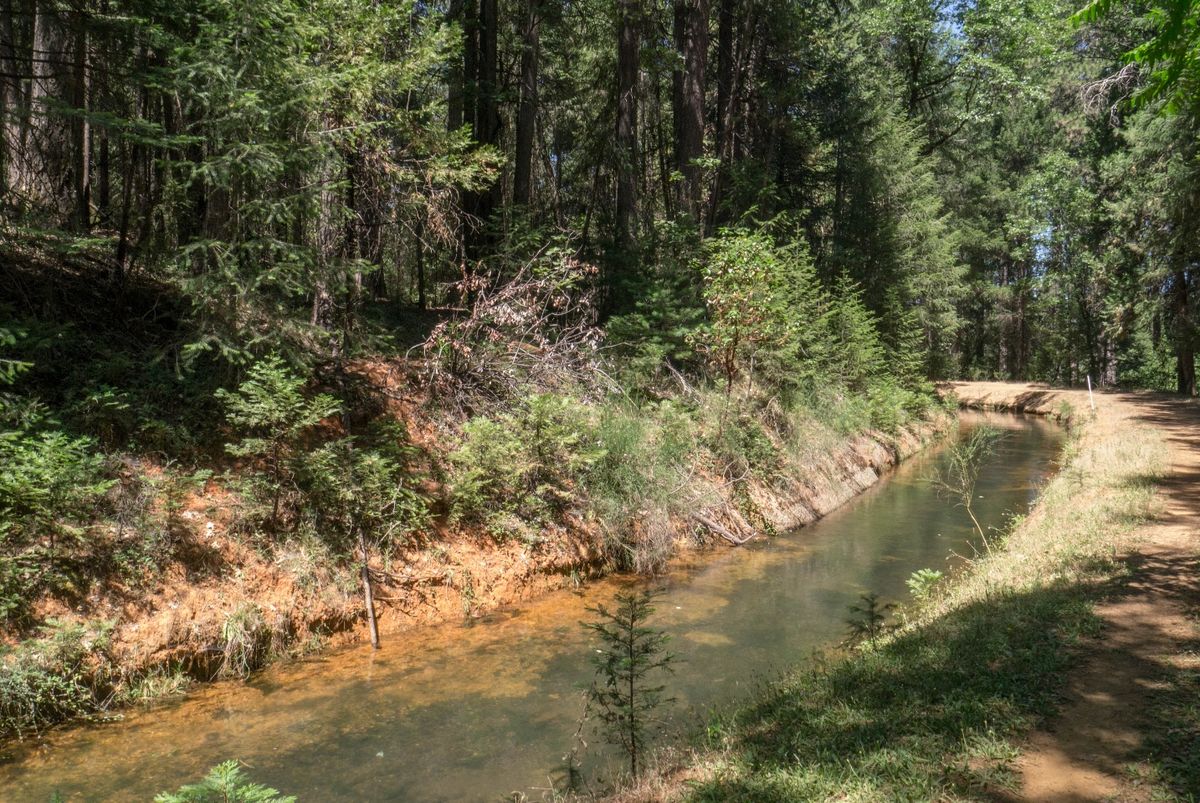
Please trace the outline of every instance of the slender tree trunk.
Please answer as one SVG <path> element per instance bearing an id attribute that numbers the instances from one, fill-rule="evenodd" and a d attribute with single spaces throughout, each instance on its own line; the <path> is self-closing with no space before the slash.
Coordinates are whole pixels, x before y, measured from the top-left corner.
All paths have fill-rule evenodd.
<path id="1" fill-rule="evenodd" d="M 532 200 L 532 181 L 533 155 L 538 97 L 539 37 L 539 10 L 537 0 L 528 0 L 527 16 L 522 47 L 520 95 L 516 135 L 513 193 L 513 201 L 517 204 L 529 204 Z"/>
<path id="2" fill-rule="evenodd" d="M 373 649 L 379 649 L 380 643 L 369 565 L 369 554 L 366 535 L 360 523 L 355 526 L 358 532 L 359 545 L 361 557 L 361 568 L 360 572 L 363 588 L 364 600 L 371 641 Z"/>
<path id="3" fill-rule="evenodd" d="M 464 43 L 464 52 L 452 59 L 449 66 L 447 82 L 447 130 L 455 131 L 462 127 L 464 120 L 464 61 L 466 48 Z M 463 0 L 451 0 L 448 11 L 449 21 L 458 23 L 463 29 L 465 38 L 467 27 L 463 18 L 464 6 Z"/>
<path id="4" fill-rule="evenodd" d="M 617 240 L 625 249 L 631 250 L 634 242 L 637 205 L 637 170 L 638 160 L 637 121 L 641 7 L 641 0 L 619 0 L 617 82 L 617 115 L 616 126 L 617 188 L 616 210 Z"/>
<path id="5" fill-rule="evenodd" d="M 73 145 L 72 149 L 75 208 L 74 223 L 78 231 L 87 232 L 91 228 L 91 131 L 88 115 L 89 75 L 88 58 L 88 39 L 86 21 L 81 18 L 76 20 L 75 28 L 73 32 L 74 44 L 72 99 L 76 114 L 72 122 Z"/>
<path id="6" fill-rule="evenodd" d="M 18 76 L 22 74 L 16 56 L 13 2 L 9 0 L 0 0 L 0 201 L 7 197 L 8 192 L 16 183 L 16 154 L 19 143 L 18 121 L 22 115 L 24 106 L 20 80 Z"/>
<path id="7" fill-rule="evenodd" d="M 683 177 L 679 190 L 679 207 L 697 221 L 700 217 L 702 194 L 702 170 L 695 162 L 703 156 L 705 78 L 708 47 L 708 0 L 675 0 L 674 15 L 674 34 L 676 48 L 681 58 L 681 67 L 674 72 L 672 106 L 674 118 L 675 142 L 675 168 Z"/>
<path id="8" fill-rule="evenodd" d="M 718 16 L 717 79 L 717 102 L 714 119 L 717 146 L 720 151 L 724 141 L 726 116 L 732 92 L 733 74 L 733 49 L 735 6 L 736 0 L 719 0 Z"/>
<path id="9" fill-rule="evenodd" d="M 1180 267 L 1173 272 L 1172 293 L 1172 301 L 1176 331 L 1176 361 L 1177 389 L 1180 394 L 1195 396 L 1197 392 L 1195 357 L 1189 314 L 1189 293 L 1187 272 Z"/>
<path id="10" fill-rule="evenodd" d="M 466 62 L 476 67 L 476 77 L 473 88 L 475 102 L 474 137 L 479 144 L 495 146 L 499 144 L 500 124 L 498 109 L 498 68 L 497 31 L 498 25 L 497 0 L 479 0 L 479 11 L 476 28 L 477 38 L 468 37 L 468 52 L 475 54 Z M 468 230 L 465 245 L 468 265 L 482 257 L 487 238 L 482 229 L 487 223 L 497 202 L 500 185 L 497 181 L 493 186 L 472 194 L 465 199 L 464 208 L 475 218 Z M 473 2 L 466 7 L 473 7 Z"/>
<path id="11" fill-rule="evenodd" d="M 417 286 L 417 300 L 418 308 L 422 311 L 427 310 L 426 267 L 424 253 L 424 225 L 422 224 L 415 242 L 415 253 Z"/>

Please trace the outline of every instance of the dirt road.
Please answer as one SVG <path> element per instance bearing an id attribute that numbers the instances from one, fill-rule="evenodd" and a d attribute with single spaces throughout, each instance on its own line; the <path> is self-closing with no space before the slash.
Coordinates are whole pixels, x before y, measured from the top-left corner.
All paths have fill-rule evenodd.
<path id="1" fill-rule="evenodd" d="M 1165 476 L 1146 479 L 1155 484 L 1161 504 L 1160 514 L 1137 530 L 1134 548 L 1122 556 L 1132 570 L 1130 581 L 1096 609 L 1104 624 L 1103 633 L 1069 681 L 1067 700 L 1059 716 L 1029 740 L 1018 763 L 1022 775 L 1020 794 L 1011 799 L 1033 802 L 1118 801 L 1150 800 L 1149 793 L 1137 780 L 1134 764 L 1148 737 L 1162 724 L 1152 720 L 1152 702 L 1168 670 L 1186 659 L 1185 644 L 1195 639 L 1196 629 L 1188 614 L 1200 605 L 1200 420 L 1200 404 L 1182 398 L 1142 393 L 1095 393 L 1095 419 L 1088 426 L 1118 431 L 1136 424 L 1158 429 L 1170 448 Z M 1050 414 L 1062 413 L 1065 401 L 1084 417 L 1090 415 L 1091 401 L 1086 390 L 1056 390 L 1045 386 L 1008 383 L 955 383 L 955 393 L 967 404 Z"/>

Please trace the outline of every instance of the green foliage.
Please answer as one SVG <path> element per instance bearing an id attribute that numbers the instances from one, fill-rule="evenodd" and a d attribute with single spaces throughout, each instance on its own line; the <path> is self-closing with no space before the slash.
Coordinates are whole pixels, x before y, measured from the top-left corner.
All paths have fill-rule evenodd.
<path id="1" fill-rule="evenodd" d="M 759 351 L 780 345 L 784 338 L 785 315 L 780 306 L 783 300 L 774 293 L 781 280 L 781 266 L 772 243 L 762 234 L 726 233 L 708 241 L 700 268 L 710 325 L 699 337 L 704 350 L 720 371 L 729 391 L 742 365 L 751 364 Z"/>
<path id="2" fill-rule="evenodd" d="M 464 424 L 460 445 L 449 454 L 451 507 L 454 518 L 484 522 L 499 532 L 512 525 L 511 517 L 516 516 L 528 522 L 539 522 L 560 514 L 574 501 L 581 477 L 600 455 L 589 435 L 592 427 L 586 409 L 572 398 L 553 394 L 535 394 L 528 397 L 517 412 L 502 414 L 494 418 L 476 417 Z"/>
<path id="3" fill-rule="evenodd" d="M 292 796 L 281 796 L 279 791 L 251 782 L 242 770 L 239 762 L 232 760 L 216 765 L 199 783 L 184 785 L 174 792 L 164 792 L 154 796 L 155 803 L 295 803 L 296 798 Z"/>
<path id="4" fill-rule="evenodd" d="M 653 572 L 661 569 L 673 552 L 673 534 L 670 526 L 663 526 L 663 519 L 687 505 L 677 492 L 680 479 L 696 457 L 697 442 L 695 425 L 687 413 L 676 404 L 665 400 L 657 405 L 634 406 L 621 402 L 611 402 L 600 407 L 595 433 L 597 458 L 587 469 L 584 480 L 588 504 L 604 527 L 608 555 L 617 567 L 643 572 Z"/>
<path id="5" fill-rule="evenodd" d="M 1162 98 L 1168 99 L 1168 108 L 1173 111 L 1194 110 L 1200 107 L 1200 9 L 1191 0 L 1159 0 L 1147 6 L 1146 17 L 1152 36 L 1124 54 L 1125 61 L 1145 68 L 1148 73 L 1145 84 L 1134 98 L 1138 106 Z M 1093 0 L 1070 18 L 1076 24 L 1101 23 L 1114 16 L 1115 9 L 1121 4 L 1111 0 Z"/>
<path id="6" fill-rule="evenodd" d="M 77 591 L 79 548 L 86 546 L 87 530 L 113 482 L 106 478 L 106 459 L 93 451 L 95 445 L 89 438 L 74 438 L 54 428 L 41 431 L 24 430 L 0 431 L 0 621 L 20 620 L 40 590 Z"/>
<path id="7" fill-rule="evenodd" d="M 894 628 L 886 621 L 888 613 L 896 607 L 893 603 L 880 604 L 878 595 L 872 592 L 861 596 L 859 604 L 851 605 L 849 609 L 851 616 L 847 621 L 849 643 L 856 644 L 863 643 L 874 646 L 880 638 Z"/>
<path id="8" fill-rule="evenodd" d="M 30 363 L 8 357 L 0 357 L 0 386 L 12 385 L 20 375 L 24 373 L 31 367 Z M 0 349 L 7 349 L 13 346 L 25 334 L 19 330 L 14 331 L 0 326 Z"/>
<path id="9" fill-rule="evenodd" d="M 277 354 L 260 361 L 252 366 L 246 379 L 234 393 L 223 389 L 217 391 L 217 397 L 224 405 L 228 423 L 245 435 L 241 440 L 226 447 L 229 454 L 260 460 L 265 469 L 262 488 L 271 505 L 269 527 L 278 529 L 281 503 L 284 493 L 295 486 L 294 460 L 308 430 L 324 419 L 338 412 L 341 407 L 333 397 L 323 394 L 308 399 L 303 392 L 305 381 L 291 371 Z"/>
<path id="10" fill-rule="evenodd" d="M 934 589 L 944 578 L 944 573 L 939 570 L 925 568 L 913 572 L 906 581 L 906 585 L 913 597 L 919 601 L 928 600 Z"/>
<path id="11" fill-rule="evenodd" d="M 353 439 L 346 438 L 334 441 L 310 453 L 305 460 L 300 481 L 305 493 L 305 506 L 314 520 L 316 532 L 333 547 L 334 554 L 345 555 L 357 547 L 357 539 L 361 534 L 371 543 L 393 543 L 396 536 L 404 536 L 428 524 L 429 512 L 425 499 L 417 493 L 398 449 L 392 448 L 392 456 L 383 448 L 360 448 Z"/>
<path id="12" fill-rule="evenodd" d="M 728 478 L 745 477 L 752 473 L 761 476 L 768 476 L 781 464 L 781 454 L 754 410 L 735 402 L 727 405 L 715 427 L 709 431 L 706 441 L 716 460 L 719 472 Z"/>
<path id="13" fill-rule="evenodd" d="M 959 607 L 917 631 L 905 630 L 867 650 L 801 669 L 769 687 L 735 716 L 724 740 L 729 751 L 726 770 L 699 784 L 688 797 L 697 801 L 824 800 L 850 796 L 863 800 L 933 800 L 946 797 L 971 799 L 1015 786 L 1013 742 L 1022 739 L 1032 724 L 1056 712 L 1075 643 L 1094 628 L 1095 618 L 1072 590 L 1047 590 L 1003 597 L 997 602 Z"/>
<path id="14" fill-rule="evenodd" d="M 111 623 L 74 623 L 49 620 L 40 630 L 38 637 L 24 641 L 15 647 L 0 647 L 0 738 L 18 737 L 64 720 L 86 715 L 100 709 L 108 683 L 107 672 L 110 666 L 107 650 Z"/>
<path id="15" fill-rule="evenodd" d="M 631 776 L 636 778 L 649 747 L 649 734 L 657 722 L 657 710 L 668 700 L 663 697 L 665 687 L 654 680 L 665 671 L 670 671 L 675 657 L 665 649 L 668 636 L 647 626 L 646 622 L 653 613 L 654 594 L 648 590 L 637 592 L 621 592 L 616 597 L 617 608 L 610 610 L 603 605 L 587 609 L 597 617 L 597 621 L 582 624 L 599 637 L 602 647 L 592 658 L 596 674 L 587 696 L 606 732 L 607 739 L 622 749 L 629 762 Z"/>

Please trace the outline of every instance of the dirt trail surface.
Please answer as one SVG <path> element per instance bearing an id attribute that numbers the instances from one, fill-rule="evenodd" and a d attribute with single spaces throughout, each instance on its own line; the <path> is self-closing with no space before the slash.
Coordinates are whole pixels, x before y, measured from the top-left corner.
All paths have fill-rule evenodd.
<path id="1" fill-rule="evenodd" d="M 1124 556 L 1132 569 L 1132 579 L 1096 609 L 1104 624 L 1102 636 L 1069 681 L 1065 703 L 1060 716 L 1030 739 L 1018 764 L 1022 777 L 1020 794 L 1011 799 L 1034 802 L 1117 801 L 1150 800 L 1149 792 L 1132 781 L 1129 769 L 1148 738 L 1159 725 L 1151 717 L 1153 698 L 1167 670 L 1196 630 L 1187 613 L 1200 603 L 1197 558 L 1200 547 L 1200 405 L 1177 397 L 1138 393 L 1095 393 L 1095 427 L 1114 432 L 1137 425 L 1157 428 L 1170 448 L 1165 475 L 1155 479 L 1162 511 L 1135 534 L 1134 551 Z M 1085 417 L 1091 412 L 1087 390 L 1056 390 L 1045 386 L 1004 383 L 958 383 L 953 387 L 961 402 L 970 406 L 1053 414 L 1061 413 L 1064 400 Z"/>

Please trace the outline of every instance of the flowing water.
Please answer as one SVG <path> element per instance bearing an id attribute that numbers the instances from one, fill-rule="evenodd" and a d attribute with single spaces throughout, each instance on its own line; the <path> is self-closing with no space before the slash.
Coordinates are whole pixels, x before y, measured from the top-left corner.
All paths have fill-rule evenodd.
<path id="1" fill-rule="evenodd" d="M 128 712 L 119 722 L 63 730 L 0 759 L 0 800 L 47 801 L 57 792 L 68 800 L 143 800 L 194 779 L 223 759 L 240 758 L 255 779 L 298 797 L 303 801 L 421 800 L 434 801 L 495 800 L 516 789 L 535 798 L 557 778 L 582 712 L 582 690 L 591 678 L 589 656 L 596 646 L 578 622 L 592 617 L 586 610 L 633 581 L 620 579 L 591 584 L 577 592 L 560 592 L 467 625 L 433 627 L 389 638 L 378 653 L 363 646 L 271 669 L 247 684 L 215 683 L 178 702 Z M 844 635 L 848 606 L 869 590 L 888 600 L 907 600 L 905 581 L 917 568 L 953 569 L 956 554 L 972 554 L 973 529 L 965 512 L 932 491 L 925 481 L 941 457 L 938 448 L 909 460 L 877 486 L 823 520 L 802 530 L 738 549 L 719 548 L 655 582 L 663 591 L 653 624 L 670 632 L 672 649 L 681 659 L 670 682 L 670 714 L 678 732 L 697 727 L 710 709 L 735 703 L 763 681 Z M 988 416 L 988 422 L 1009 432 L 980 474 L 975 511 L 984 526 L 1002 526 L 1010 514 L 1026 512 L 1058 457 L 1062 432 L 1048 423 L 1011 416 Z M 613 761 L 590 729 L 584 764 L 603 768 Z M 962 433 L 984 420 L 984 415 L 964 415 Z"/>

